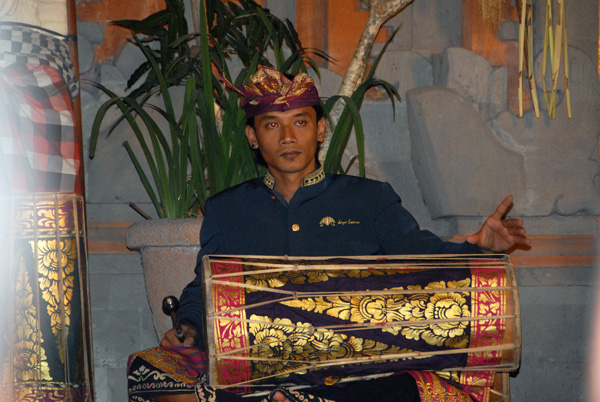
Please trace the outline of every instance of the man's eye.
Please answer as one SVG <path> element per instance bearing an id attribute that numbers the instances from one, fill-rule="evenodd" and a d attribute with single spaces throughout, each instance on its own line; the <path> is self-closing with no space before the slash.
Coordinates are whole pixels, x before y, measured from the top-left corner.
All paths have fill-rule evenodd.
<path id="1" fill-rule="evenodd" d="M 300 120 L 296 122 L 296 125 L 303 126 L 306 124 L 306 121 L 302 120 Z"/>
<path id="2" fill-rule="evenodd" d="M 272 123 L 268 123 L 267 126 L 269 128 L 275 128 L 277 127 L 277 123 L 271 122 Z"/>

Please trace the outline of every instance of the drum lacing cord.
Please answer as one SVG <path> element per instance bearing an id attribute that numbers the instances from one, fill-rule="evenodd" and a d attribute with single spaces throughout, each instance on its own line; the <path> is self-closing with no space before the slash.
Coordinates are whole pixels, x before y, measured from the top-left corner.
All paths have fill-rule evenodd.
<path id="1" fill-rule="evenodd" d="M 293 293 L 293 300 L 298 300 L 298 294 L 296 290 L 294 290 Z M 293 266 L 293 270 L 294 272 L 298 272 L 299 268 L 298 264 L 294 264 Z"/>

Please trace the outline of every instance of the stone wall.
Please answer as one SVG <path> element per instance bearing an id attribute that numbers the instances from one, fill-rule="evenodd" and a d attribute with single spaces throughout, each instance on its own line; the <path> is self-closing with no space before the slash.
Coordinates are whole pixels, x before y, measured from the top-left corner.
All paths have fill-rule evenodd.
<path id="1" fill-rule="evenodd" d="M 393 108 L 389 101 L 369 98 L 361 109 L 367 134 L 368 176 L 390 182 L 422 226 L 446 237 L 475 231 L 506 193 L 515 194 L 515 207 L 511 214 L 523 216 L 535 242 L 531 250 L 513 252 L 520 286 L 523 340 L 522 368 L 511 382 L 513 401 L 585 400 L 584 382 L 591 301 L 595 292 L 598 221 L 600 212 L 598 155 L 599 99 L 597 64 L 598 3 L 584 0 L 569 1 L 567 13 L 570 25 L 571 85 L 574 116 L 567 120 L 564 99 L 561 95 L 557 119 L 535 118 L 531 109 L 520 119 L 509 110 L 507 98 L 507 68 L 494 66 L 476 53 L 462 48 L 460 0 L 417 0 L 389 23 L 389 27 L 403 26 L 382 60 L 376 75 L 396 85 L 402 98 Z M 90 230 L 90 259 L 97 397 L 99 401 L 125 401 L 125 367 L 127 354 L 157 344 L 144 289 L 139 256 L 123 248 L 123 237 L 115 236 L 114 226 L 142 219 L 127 204 L 132 201 L 153 213 L 146 196 L 121 142 L 131 134 L 118 128 L 108 140 L 101 139 L 96 159 L 86 161 L 87 213 Z M 126 79 L 140 60 L 140 52 L 128 44 L 111 61 L 102 64 L 94 63 L 95 46 L 106 41 L 102 23 L 87 21 L 79 25 L 80 66 L 83 78 L 101 83 L 116 91 L 123 91 Z M 84 136 L 89 136 L 91 121 L 103 97 L 91 85 L 83 83 L 82 92 Z M 330 69 L 322 69 L 321 95 L 336 94 L 342 78 Z M 265 5 L 280 16 L 295 19 L 295 0 L 267 0 Z M 513 40 L 504 28 L 503 35 Z"/>
<path id="2" fill-rule="evenodd" d="M 512 402 L 538 401 L 593 401 L 587 398 L 586 371 L 590 356 L 588 347 L 591 328 L 592 307 L 596 290 L 597 273 L 593 266 L 585 267 L 567 267 L 517 268 L 517 276 L 521 306 L 522 332 L 522 356 L 520 370 L 510 381 Z"/>
<path id="3" fill-rule="evenodd" d="M 107 255 L 91 254 L 89 258 L 90 279 L 90 292 L 92 312 L 94 367 L 96 402 L 123 402 L 127 400 L 127 382 L 126 369 L 127 357 L 135 351 L 157 346 L 156 336 L 145 290 L 143 271 L 138 253 Z"/>

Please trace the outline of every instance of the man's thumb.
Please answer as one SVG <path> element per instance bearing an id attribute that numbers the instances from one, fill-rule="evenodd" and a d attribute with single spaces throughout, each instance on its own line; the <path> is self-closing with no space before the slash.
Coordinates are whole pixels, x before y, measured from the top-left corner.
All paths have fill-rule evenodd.
<path id="1" fill-rule="evenodd" d="M 478 243 L 480 237 L 479 234 L 475 233 L 467 236 L 466 239 L 467 242 L 474 245 Z"/>

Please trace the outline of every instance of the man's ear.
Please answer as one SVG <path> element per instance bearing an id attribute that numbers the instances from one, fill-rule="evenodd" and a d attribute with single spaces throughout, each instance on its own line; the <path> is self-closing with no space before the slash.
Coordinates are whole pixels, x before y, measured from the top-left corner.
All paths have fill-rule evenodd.
<path id="1" fill-rule="evenodd" d="M 256 149 L 258 146 L 258 142 L 257 142 L 255 130 L 249 125 L 245 125 L 245 133 L 249 144 L 252 149 Z"/>
<path id="2" fill-rule="evenodd" d="M 318 130 L 317 137 L 317 141 L 321 143 L 323 142 L 325 138 L 326 126 L 326 120 L 323 116 L 319 121 L 317 126 Z"/>

